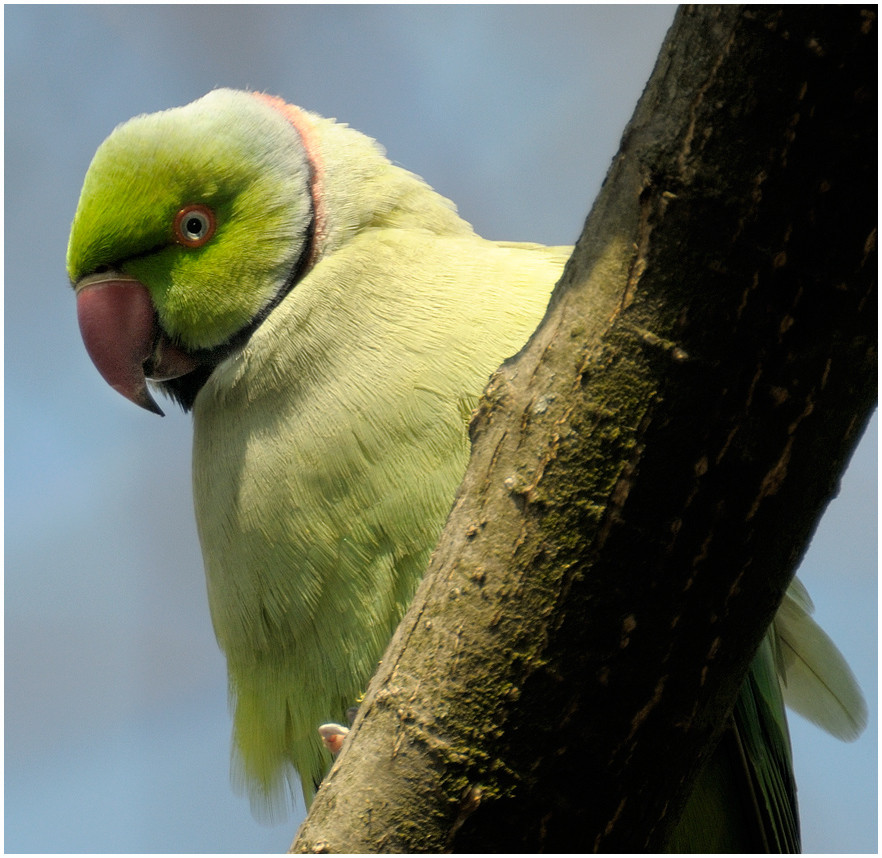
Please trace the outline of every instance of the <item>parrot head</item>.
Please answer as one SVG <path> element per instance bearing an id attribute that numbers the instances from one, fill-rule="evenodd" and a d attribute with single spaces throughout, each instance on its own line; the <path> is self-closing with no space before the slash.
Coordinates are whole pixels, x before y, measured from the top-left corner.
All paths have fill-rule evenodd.
<path id="1" fill-rule="evenodd" d="M 219 89 L 186 106 L 135 118 L 118 127 L 97 151 L 87 173 L 70 234 L 66 267 L 76 293 L 78 318 L 86 349 L 105 381 L 133 402 L 162 415 L 145 382 L 151 378 L 188 409 L 215 366 L 240 346 L 314 261 L 317 209 L 315 198 L 316 169 L 311 156 L 308 124 L 298 109 L 268 95 Z"/>

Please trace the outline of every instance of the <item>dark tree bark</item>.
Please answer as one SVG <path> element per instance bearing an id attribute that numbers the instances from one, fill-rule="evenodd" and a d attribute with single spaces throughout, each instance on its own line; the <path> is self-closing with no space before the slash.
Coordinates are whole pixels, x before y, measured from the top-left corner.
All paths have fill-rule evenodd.
<path id="1" fill-rule="evenodd" d="M 522 353 L 496 373 L 472 425 L 473 457 L 431 567 L 366 696 L 353 736 L 319 793 L 292 849 L 300 851 L 638 851 L 659 849 L 676 820 L 702 762 L 714 748 L 747 669 L 872 410 L 876 396 L 876 7 L 682 7 L 543 323 Z"/>

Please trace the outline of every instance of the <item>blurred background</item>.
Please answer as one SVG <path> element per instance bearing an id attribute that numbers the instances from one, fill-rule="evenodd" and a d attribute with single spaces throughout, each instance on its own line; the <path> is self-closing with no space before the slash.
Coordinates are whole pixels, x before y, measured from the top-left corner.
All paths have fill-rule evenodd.
<path id="1" fill-rule="evenodd" d="M 92 153 L 114 126 L 136 114 L 182 105 L 218 86 L 261 89 L 348 124 L 381 141 L 392 160 L 425 177 L 487 238 L 561 244 L 575 242 L 674 15 L 671 6 L 5 6 L 5 537 L 5 849 L 13 852 L 285 852 L 304 811 L 299 807 L 286 825 L 261 827 L 228 783 L 229 731 L 224 664 L 212 633 L 190 500 L 190 418 L 168 406 L 165 420 L 132 406 L 100 380 L 81 344 L 64 264 L 68 229 Z M 870 703 L 870 725 L 859 741 L 845 746 L 793 715 L 791 720 L 806 852 L 875 852 L 877 848 L 876 425 L 874 418 L 799 572 L 817 604 L 816 616 L 850 660 Z"/>

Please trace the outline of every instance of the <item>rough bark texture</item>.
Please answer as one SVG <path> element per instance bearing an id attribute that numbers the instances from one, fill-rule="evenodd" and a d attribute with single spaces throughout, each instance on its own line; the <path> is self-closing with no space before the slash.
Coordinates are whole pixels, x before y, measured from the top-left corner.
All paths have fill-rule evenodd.
<path id="1" fill-rule="evenodd" d="M 876 7 L 727 7 L 681 8 L 545 320 L 524 351 L 495 375 L 473 424 L 474 456 L 430 569 L 362 704 L 356 732 L 322 787 L 292 849 L 296 851 L 637 851 L 658 849 L 675 821 L 702 761 L 712 749 L 753 655 L 872 410 L 876 395 Z"/>

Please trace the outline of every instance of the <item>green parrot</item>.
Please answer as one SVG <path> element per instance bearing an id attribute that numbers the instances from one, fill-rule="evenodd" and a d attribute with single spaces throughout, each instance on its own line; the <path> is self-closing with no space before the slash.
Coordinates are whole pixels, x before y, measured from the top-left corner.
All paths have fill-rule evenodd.
<path id="1" fill-rule="evenodd" d="M 247 787 L 257 816 L 278 819 L 299 779 L 308 802 L 332 760 L 317 729 L 325 721 L 340 721 L 363 692 L 426 567 L 469 459 L 467 419 L 491 373 L 524 344 L 540 320 L 571 249 L 484 240 L 422 179 L 390 163 L 376 143 L 354 130 L 261 93 L 219 89 L 184 107 L 135 118 L 115 129 L 98 150 L 87 173 L 71 231 L 67 260 L 84 344 L 104 380 L 133 402 L 161 415 L 146 380 L 194 415 L 193 487 L 213 627 L 226 658 L 233 719 L 233 780 Z M 782 689 L 813 719 L 844 738 L 856 737 L 866 717 L 862 697 L 841 655 L 809 617 L 811 602 L 795 582 L 752 668 L 727 733 L 694 792 L 671 848 L 703 851 L 732 842 L 798 849 L 798 823 Z M 708 826 L 708 812 L 729 820 Z"/>

